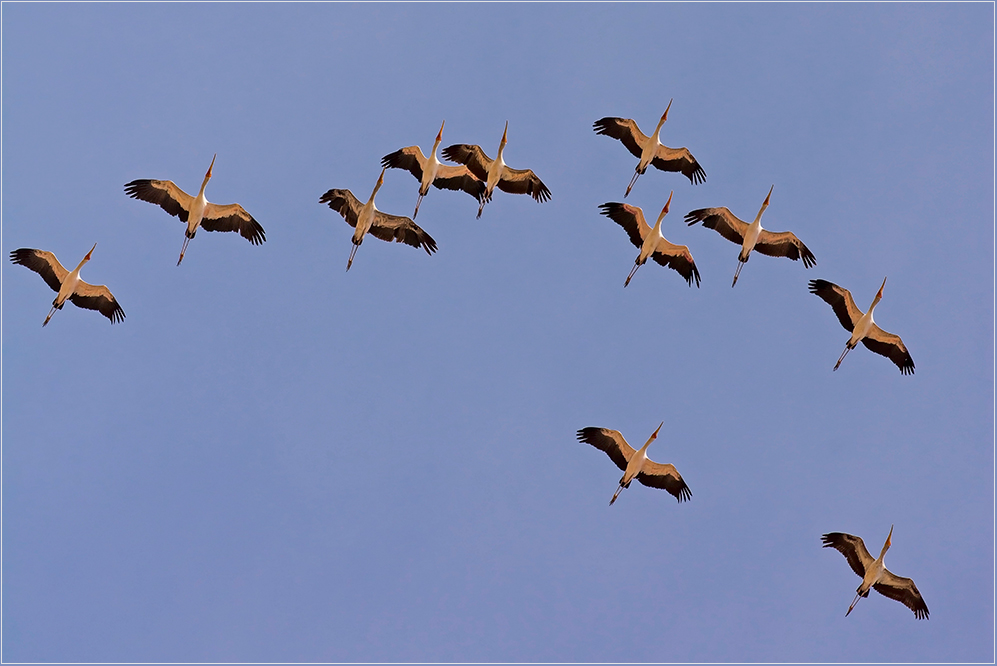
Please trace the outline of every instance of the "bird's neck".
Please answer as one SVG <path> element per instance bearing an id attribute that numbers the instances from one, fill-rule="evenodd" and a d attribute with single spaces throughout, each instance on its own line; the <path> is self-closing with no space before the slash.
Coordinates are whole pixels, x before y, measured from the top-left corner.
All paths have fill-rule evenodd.
<path id="1" fill-rule="evenodd" d="M 204 192 L 206 187 L 211 177 L 205 177 L 199 190 L 197 197 L 201 199 L 205 199 Z"/>

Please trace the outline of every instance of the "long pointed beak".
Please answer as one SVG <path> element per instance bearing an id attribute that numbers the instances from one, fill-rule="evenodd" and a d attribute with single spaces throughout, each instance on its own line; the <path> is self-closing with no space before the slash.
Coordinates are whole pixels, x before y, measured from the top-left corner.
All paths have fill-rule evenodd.
<path id="1" fill-rule="evenodd" d="M 205 176 L 206 179 L 210 179 L 212 177 L 212 173 L 213 165 L 215 161 L 217 155 L 216 153 L 213 157 Z"/>
<path id="2" fill-rule="evenodd" d="M 669 198 L 664 206 L 662 210 L 661 215 L 663 217 L 669 212 L 671 200 L 673 195 L 673 190 L 670 194 Z"/>
<path id="3" fill-rule="evenodd" d="M 671 98 L 667 106 L 661 118 L 660 122 L 663 123 L 667 121 L 668 112 L 672 103 L 673 99 L 674 98 Z"/>
<path id="4" fill-rule="evenodd" d="M 895 526 L 891 525 L 891 529 L 888 535 L 887 539 L 885 543 L 884 548 L 889 548 L 891 545 L 891 540 L 893 528 Z"/>
<path id="5" fill-rule="evenodd" d="M 884 280 L 877 294 L 877 298 L 881 299 L 883 294 L 883 290 L 885 287 L 886 282 L 887 278 L 885 277 L 884 276 Z"/>
<path id="6" fill-rule="evenodd" d="M 445 123 L 445 119 L 442 124 L 441 122 L 441 127 L 436 138 L 436 142 L 438 142 L 442 141 L 442 133 Z"/>
<path id="7" fill-rule="evenodd" d="M 382 171 L 377 182 L 377 187 L 380 187 L 383 183 L 383 177 L 386 170 L 386 168 L 382 168 Z"/>
<path id="8" fill-rule="evenodd" d="M 95 243 L 93 247 L 91 249 L 87 254 L 85 258 L 86 262 L 90 260 L 93 252 L 96 247 L 97 243 Z"/>
<path id="9" fill-rule="evenodd" d="M 768 207 L 770 203 L 770 200 L 771 194 L 774 188 L 774 184 L 773 184 L 766 198 L 763 203 L 763 207 Z"/>
<path id="10" fill-rule="evenodd" d="M 507 143 L 507 135 L 508 121 L 506 121 L 505 128 L 503 134 L 503 136 L 501 142 L 503 144 Z"/>
<path id="11" fill-rule="evenodd" d="M 663 420 L 661 423 L 651 436 L 651 439 L 655 439 L 657 436 L 660 430 L 663 425 Z"/>

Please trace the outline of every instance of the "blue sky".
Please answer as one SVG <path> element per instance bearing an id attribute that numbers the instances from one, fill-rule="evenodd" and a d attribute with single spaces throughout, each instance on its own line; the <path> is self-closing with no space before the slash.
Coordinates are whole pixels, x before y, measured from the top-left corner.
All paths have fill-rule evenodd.
<path id="1" fill-rule="evenodd" d="M 3 269 L 2 636 L 6 661 L 992 661 L 994 640 L 994 10 L 991 4 L 488 4 L 3 4 L 3 248 L 47 248 L 71 267 L 97 242 L 83 279 L 111 287 L 128 316 L 120 326 L 69 305 L 41 330 L 53 294 L 37 275 L 6 262 Z M 553 193 L 548 204 L 498 192 L 479 221 L 470 196 L 433 189 L 417 220 L 440 244 L 437 255 L 369 238 L 345 274 L 352 230 L 317 198 L 330 187 L 369 197 L 385 154 L 414 143 L 427 150 L 445 118 L 444 145 L 475 142 L 493 157 L 508 120 L 507 164 L 534 169 Z M 654 217 L 674 189 L 665 237 L 690 247 L 702 274 L 702 289 L 650 262 L 623 288 L 637 251 L 597 206 L 621 199 L 637 159 L 590 127 L 601 116 L 630 117 L 648 132 L 673 98 L 662 141 L 691 149 L 709 175 L 705 185 L 649 169 L 627 200 Z M 166 178 L 193 192 L 217 152 L 208 200 L 242 203 L 266 229 L 267 243 L 257 248 L 233 234 L 199 233 L 177 268 L 184 226 L 157 207 L 125 197 L 123 184 L 137 178 Z M 730 289 L 738 248 L 713 232 L 681 221 L 694 207 L 725 206 L 749 221 L 774 183 L 766 228 L 794 231 L 817 256 L 817 267 L 755 255 Z M 860 346 L 832 373 L 848 335 L 805 284 L 820 277 L 850 288 L 863 309 L 889 277 L 876 322 L 904 339 L 918 368 L 912 378 Z M 676 465 L 694 493 L 689 504 L 636 484 L 607 506 L 620 474 L 604 454 L 574 440 L 582 426 L 615 427 L 638 447 L 662 420 L 666 423 L 649 456 Z M 929 622 L 876 593 L 843 617 L 859 581 L 838 553 L 819 547 L 824 531 L 857 533 L 876 552 L 895 524 L 887 567 L 916 581 L 932 613 Z M 418 185 L 408 173 L 390 171 L 376 201 L 386 213 L 411 215 Z"/>

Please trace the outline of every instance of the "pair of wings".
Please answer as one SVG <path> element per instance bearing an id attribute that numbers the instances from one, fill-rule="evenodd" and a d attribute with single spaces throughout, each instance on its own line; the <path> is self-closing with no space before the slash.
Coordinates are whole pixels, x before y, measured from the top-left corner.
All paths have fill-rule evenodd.
<path id="1" fill-rule="evenodd" d="M 833 283 L 819 279 L 809 281 L 809 291 L 818 296 L 831 306 L 841 324 L 847 331 L 852 332 L 864 314 L 856 305 L 849 291 Z M 913 374 L 915 368 L 912 358 L 900 337 L 885 331 L 874 323 L 862 342 L 870 350 L 888 358 L 898 366 L 903 374 Z"/>
<path id="2" fill-rule="evenodd" d="M 131 197 L 158 205 L 169 214 L 178 217 L 182 222 L 187 222 L 194 199 L 171 181 L 140 179 L 125 184 L 125 192 Z M 205 207 L 200 226 L 208 231 L 237 231 L 254 245 L 262 244 L 266 240 L 264 229 L 240 204 L 219 205 L 208 202 Z"/>
<path id="3" fill-rule="evenodd" d="M 463 191 L 475 197 L 480 203 L 483 199 L 486 187 L 484 182 L 474 176 L 465 165 L 453 166 L 441 164 L 438 168 L 432 184 L 437 188 L 455 191 Z M 405 169 L 421 182 L 425 171 L 428 160 L 423 154 L 419 146 L 408 146 L 385 156 L 381 160 L 382 167 Z"/>
<path id="4" fill-rule="evenodd" d="M 802 258 L 805 267 L 810 268 L 816 264 L 815 255 L 791 232 L 773 232 L 762 229 L 753 249 L 768 256 L 785 257 L 795 260 Z M 739 245 L 743 243 L 749 224 L 736 217 L 725 207 L 692 210 L 685 217 L 685 221 L 691 226 L 698 222 L 702 222 L 704 227 L 715 230 L 725 238 Z"/>
<path id="5" fill-rule="evenodd" d="M 698 288 L 700 284 L 700 273 L 687 246 L 674 244 L 660 237 L 656 243 L 652 258 L 659 264 L 677 271 L 691 287 L 694 278 Z M 641 249 L 644 241 L 652 231 L 645 219 L 641 208 L 623 203 L 611 202 L 600 205 L 600 211 L 622 227 L 627 232 L 632 244 Z"/>
<path id="6" fill-rule="evenodd" d="M 12 263 L 22 265 L 39 274 L 48 285 L 56 292 L 60 290 L 69 273 L 61 264 L 53 253 L 37 249 L 21 248 L 11 252 L 10 257 Z M 108 288 L 104 285 L 94 285 L 78 280 L 74 292 L 69 298 L 77 307 L 98 311 L 110 320 L 112 324 L 123 321 L 125 313 Z"/>
<path id="7" fill-rule="evenodd" d="M 877 592 L 902 603 L 913 611 L 917 619 L 927 619 L 929 612 L 925 602 L 912 579 L 898 576 L 885 569 L 880 581 L 873 585 Z M 860 537 L 843 533 L 830 533 L 822 535 L 823 546 L 834 548 L 843 554 L 852 570 L 864 579 L 867 569 L 875 560 L 868 551 Z"/>
<path id="8" fill-rule="evenodd" d="M 550 199 L 551 195 L 550 191 L 531 169 L 518 170 L 505 166 L 497 186 L 505 192 L 513 194 L 527 194 L 531 196 L 538 202 L 544 202 Z M 455 144 L 444 149 L 441 154 L 445 159 L 465 165 L 472 175 L 482 181 L 487 181 L 489 168 L 494 161 L 486 155 L 479 145 Z"/>
<path id="9" fill-rule="evenodd" d="M 438 249 L 434 239 L 410 218 L 388 214 L 375 210 L 375 216 L 369 232 L 380 240 L 400 242 L 415 247 L 421 247 L 430 255 Z M 330 189 L 319 199 L 320 203 L 326 203 L 333 210 L 341 214 L 351 228 L 357 226 L 363 205 L 348 189 Z"/>
<path id="10" fill-rule="evenodd" d="M 604 428 L 588 427 L 577 431 L 577 439 L 605 452 L 622 471 L 626 471 L 628 462 L 636 452 L 626 441 L 619 431 Z M 642 485 L 665 490 L 677 498 L 678 502 L 686 501 L 691 498 L 691 492 L 679 473 L 673 465 L 654 462 L 648 458 L 636 478 Z"/>
<path id="11" fill-rule="evenodd" d="M 680 172 L 687 177 L 695 185 L 706 181 L 705 171 L 687 148 L 670 148 L 663 145 L 659 145 L 651 163 L 656 168 L 663 171 Z M 593 126 L 596 133 L 620 140 L 635 157 L 641 158 L 643 146 L 652 139 L 641 132 L 634 120 L 614 117 L 605 117 L 595 122 Z"/>

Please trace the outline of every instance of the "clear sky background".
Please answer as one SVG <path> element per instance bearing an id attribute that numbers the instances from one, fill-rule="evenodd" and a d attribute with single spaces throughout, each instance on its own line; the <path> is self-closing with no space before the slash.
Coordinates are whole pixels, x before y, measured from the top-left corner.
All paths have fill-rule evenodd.
<path id="1" fill-rule="evenodd" d="M 28 246 L 53 251 L 70 269 L 98 242 L 83 279 L 110 287 L 128 315 L 120 326 L 70 305 L 40 328 L 54 295 L 36 274 L 3 261 L 2 636 L 5 661 L 810 661 L 992 661 L 994 657 L 994 9 L 992 4 L 698 5 L 4 4 L 2 10 L 2 252 Z M 475 143 L 493 157 L 508 120 L 507 164 L 534 169 L 553 193 L 548 204 L 498 192 L 477 221 L 472 197 L 432 189 L 417 220 L 439 242 L 437 255 L 369 237 L 346 274 L 352 228 L 317 199 L 329 188 L 347 188 L 366 201 L 386 153 L 417 143 L 426 152 L 445 118 L 444 144 Z M 652 262 L 622 288 L 638 250 L 596 206 L 622 198 L 636 161 L 620 143 L 591 131 L 601 116 L 633 117 L 647 133 L 674 97 L 662 142 L 690 148 L 709 176 L 705 184 L 649 169 L 628 199 L 653 218 L 674 189 L 665 237 L 690 247 L 704 279 L 699 290 Z M 136 178 L 170 179 L 193 194 L 217 152 L 208 200 L 242 203 L 266 229 L 267 243 L 257 248 L 234 234 L 200 232 L 177 268 L 184 225 L 155 206 L 126 197 L 122 185 Z M 731 290 L 738 246 L 681 217 L 694 207 L 725 206 L 749 222 L 774 183 L 765 227 L 795 232 L 816 254 L 818 266 L 754 255 Z M 574 439 L 582 426 L 615 427 L 638 447 L 662 420 L 666 423 L 649 456 L 676 465 L 694 493 L 688 504 L 635 483 L 609 508 L 620 473 L 606 455 Z M 904 339 L 917 366 L 912 378 L 861 346 L 831 373 L 849 335 L 806 284 L 817 277 L 841 284 L 866 308 L 888 275 L 876 322 Z M 895 524 L 887 567 L 915 580 L 932 613 L 928 622 L 875 592 L 844 618 L 859 580 L 819 536 L 834 530 L 860 535 L 876 553 Z M 383 211 L 411 216 L 418 184 L 407 172 L 389 170 L 376 202 Z"/>

